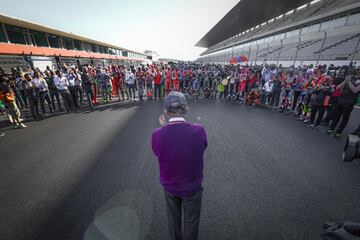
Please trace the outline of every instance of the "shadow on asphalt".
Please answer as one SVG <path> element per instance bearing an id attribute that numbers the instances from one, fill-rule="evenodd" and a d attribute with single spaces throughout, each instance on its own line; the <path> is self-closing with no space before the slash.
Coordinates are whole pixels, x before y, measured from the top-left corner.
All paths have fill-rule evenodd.
<path id="1" fill-rule="evenodd" d="M 126 123 L 123 128 L 117 129 L 112 138 L 108 139 L 104 149 L 99 151 L 98 155 L 94 157 L 94 164 L 88 168 L 81 179 L 76 183 L 71 191 L 62 198 L 49 214 L 50 218 L 36 231 L 36 235 L 33 239 L 59 240 L 84 239 L 86 233 L 94 237 L 86 237 L 85 240 L 95 239 L 99 240 L 106 239 L 136 239 L 131 237 L 111 238 L 105 237 L 104 233 L 99 232 L 93 225 L 96 215 L 99 214 L 99 209 L 103 214 L 107 209 L 103 209 L 109 201 L 113 201 L 116 206 L 117 214 L 122 214 L 119 221 L 125 224 L 129 224 L 126 219 L 133 216 L 132 209 L 126 208 L 125 206 L 133 203 L 134 199 L 146 197 L 141 193 L 137 193 L 135 189 L 131 188 L 131 183 L 123 181 L 119 175 L 132 164 L 132 160 L 131 156 L 119 156 L 118 152 L 121 147 L 126 147 L 131 131 L 135 131 L 137 124 L 141 124 L 136 119 L 140 120 L 142 118 L 136 116 L 141 113 L 137 112 L 128 120 L 131 124 Z M 136 101 L 135 103 L 113 104 L 98 106 L 95 111 L 113 110 L 114 111 L 126 108 L 131 108 L 140 104 Z M 125 234 L 133 234 L 130 236 L 136 236 L 146 234 L 147 229 L 140 229 L 139 224 L 135 234 L 129 230 L 133 226 L 125 226 L 122 232 Z M 92 113 L 87 111 L 80 112 L 86 114 Z M 142 211 L 151 211 L 151 209 L 146 209 Z M 114 222 L 114 216 L 110 217 Z M 122 227 L 117 224 L 116 228 Z M 136 218 L 133 222 L 137 222 Z M 150 222 L 150 218 L 146 221 Z M 121 191 L 121 196 L 118 195 Z"/>
<path id="2" fill-rule="evenodd" d="M 141 104 L 146 104 L 146 102 L 129 102 L 131 101 L 120 102 L 116 101 L 118 102 L 112 102 L 95 106 L 95 109 L 92 111 L 87 104 L 83 104 L 74 114 L 89 114 L 95 111 L 116 110 L 132 108 L 132 107 L 137 106 Z M 0 120 L 0 129 L 5 129 L 13 127 L 7 116 L 3 115 Z M 57 117 L 61 115 L 65 115 L 68 114 L 64 111 L 60 112 L 56 111 L 55 112 L 42 117 L 38 120 L 39 122 L 44 121 L 51 118 Z M 23 122 L 26 123 L 36 121 L 31 117 L 30 110 L 26 109 L 23 114 Z"/>

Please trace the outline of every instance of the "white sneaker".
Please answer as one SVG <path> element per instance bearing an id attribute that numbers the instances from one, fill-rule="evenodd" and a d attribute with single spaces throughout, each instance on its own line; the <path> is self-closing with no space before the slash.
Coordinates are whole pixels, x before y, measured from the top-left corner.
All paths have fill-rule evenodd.
<path id="1" fill-rule="evenodd" d="M 20 127 L 22 128 L 26 128 L 28 126 L 24 125 L 26 124 L 20 123 Z"/>

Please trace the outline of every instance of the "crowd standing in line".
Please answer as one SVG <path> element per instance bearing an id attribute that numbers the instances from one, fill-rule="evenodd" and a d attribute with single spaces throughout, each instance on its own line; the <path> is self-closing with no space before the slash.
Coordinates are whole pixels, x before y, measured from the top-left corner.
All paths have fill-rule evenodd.
<path id="1" fill-rule="evenodd" d="M 153 64 L 94 66 L 89 65 L 77 67 L 64 65 L 54 72 L 49 67 L 44 71 L 30 67 L 26 69 L 13 68 L 8 75 L 1 70 L 0 75 L 1 86 L 0 103 L 11 118 L 15 128 L 26 127 L 20 120 L 22 110 L 29 107 L 32 117 L 37 120 L 56 111 L 76 112 L 85 102 L 92 111 L 99 102 L 97 96 L 101 95 L 101 103 L 107 103 L 113 99 L 120 101 L 144 101 L 145 95 L 149 101 L 161 99 L 172 91 L 183 92 L 187 98 L 221 99 L 250 106 L 262 107 L 295 115 L 310 127 L 316 129 L 322 124 L 328 127 L 328 133 L 332 136 L 340 136 L 347 124 L 360 92 L 360 68 L 356 68 L 351 64 L 345 67 L 302 65 L 285 68 L 273 65 L 250 66 L 234 65 L 192 64 L 178 63 L 176 64 Z"/>

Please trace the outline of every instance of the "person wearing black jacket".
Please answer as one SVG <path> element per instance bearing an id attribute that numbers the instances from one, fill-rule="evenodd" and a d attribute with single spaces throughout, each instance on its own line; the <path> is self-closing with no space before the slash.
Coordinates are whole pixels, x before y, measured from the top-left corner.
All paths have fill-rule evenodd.
<path id="1" fill-rule="evenodd" d="M 54 83 L 53 78 L 54 80 L 54 72 L 50 70 L 46 70 L 45 73 L 45 79 L 47 83 L 52 107 L 54 111 L 55 109 L 55 98 L 58 105 L 59 112 L 64 111 L 61 106 L 60 98 L 60 94 L 57 88 Z"/>
<path id="2" fill-rule="evenodd" d="M 281 82 L 278 75 L 276 75 L 273 83 L 272 94 L 271 102 L 270 103 L 270 107 L 277 109 L 278 107 L 281 93 L 282 85 L 281 87 Z"/>
<path id="3" fill-rule="evenodd" d="M 92 101 L 94 94 L 92 88 L 92 82 L 90 78 L 88 72 L 88 70 L 85 66 L 82 70 L 81 75 L 82 88 L 84 91 L 87 98 L 88 103 L 91 110 L 94 110 L 94 107 Z"/>
<path id="4" fill-rule="evenodd" d="M 344 81 L 344 77 L 342 76 L 338 76 L 333 79 L 334 92 L 330 99 L 329 105 L 326 110 L 326 116 L 324 120 L 323 121 L 325 126 L 330 126 L 330 123 L 333 117 L 334 110 L 338 100 L 340 96 L 340 92 L 339 94 L 338 90 L 335 90 L 339 84 L 340 84 Z"/>
<path id="5" fill-rule="evenodd" d="M 339 99 L 336 106 L 335 106 L 333 119 L 331 123 L 330 127 L 327 132 L 333 136 L 339 137 L 348 123 L 351 113 L 357 101 L 360 91 L 360 72 L 358 68 L 357 75 L 347 75 L 344 82 L 339 85 L 338 88 L 342 88 L 342 94 Z"/>
<path id="6" fill-rule="evenodd" d="M 326 96 L 330 96 L 332 92 L 332 89 L 329 83 L 332 77 L 326 76 L 321 81 L 320 85 L 315 87 L 314 91 L 311 97 L 310 103 L 312 108 L 309 125 L 309 127 L 314 128 L 318 128 L 323 118 L 325 111 L 325 107 L 324 103 Z M 319 114 L 316 116 L 317 112 Z"/>

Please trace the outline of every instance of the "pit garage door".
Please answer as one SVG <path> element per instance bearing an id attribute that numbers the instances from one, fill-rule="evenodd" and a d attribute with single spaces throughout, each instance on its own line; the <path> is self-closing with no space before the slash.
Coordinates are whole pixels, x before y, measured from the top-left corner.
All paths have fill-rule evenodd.
<path id="1" fill-rule="evenodd" d="M 98 66 L 102 67 L 105 66 L 103 64 L 103 60 L 99 59 L 95 59 L 93 60 L 94 64 L 94 67 L 100 67 Z"/>
<path id="2" fill-rule="evenodd" d="M 59 58 L 59 59 L 62 65 L 64 63 L 69 67 L 75 67 L 77 66 L 77 62 L 75 58 Z"/>
<path id="3" fill-rule="evenodd" d="M 55 70 L 56 66 L 55 62 L 55 58 L 51 57 L 31 57 L 31 59 L 33 63 L 34 68 L 38 68 L 42 71 L 46 70 L 46 67 L 49 66 L 51 70 Z"/>
<path id="4" fill-rule="evenodd" d="M 91 64 L 91 59 L 87 58 L 79 58 L 80 65 L 87 65 Z"/>

